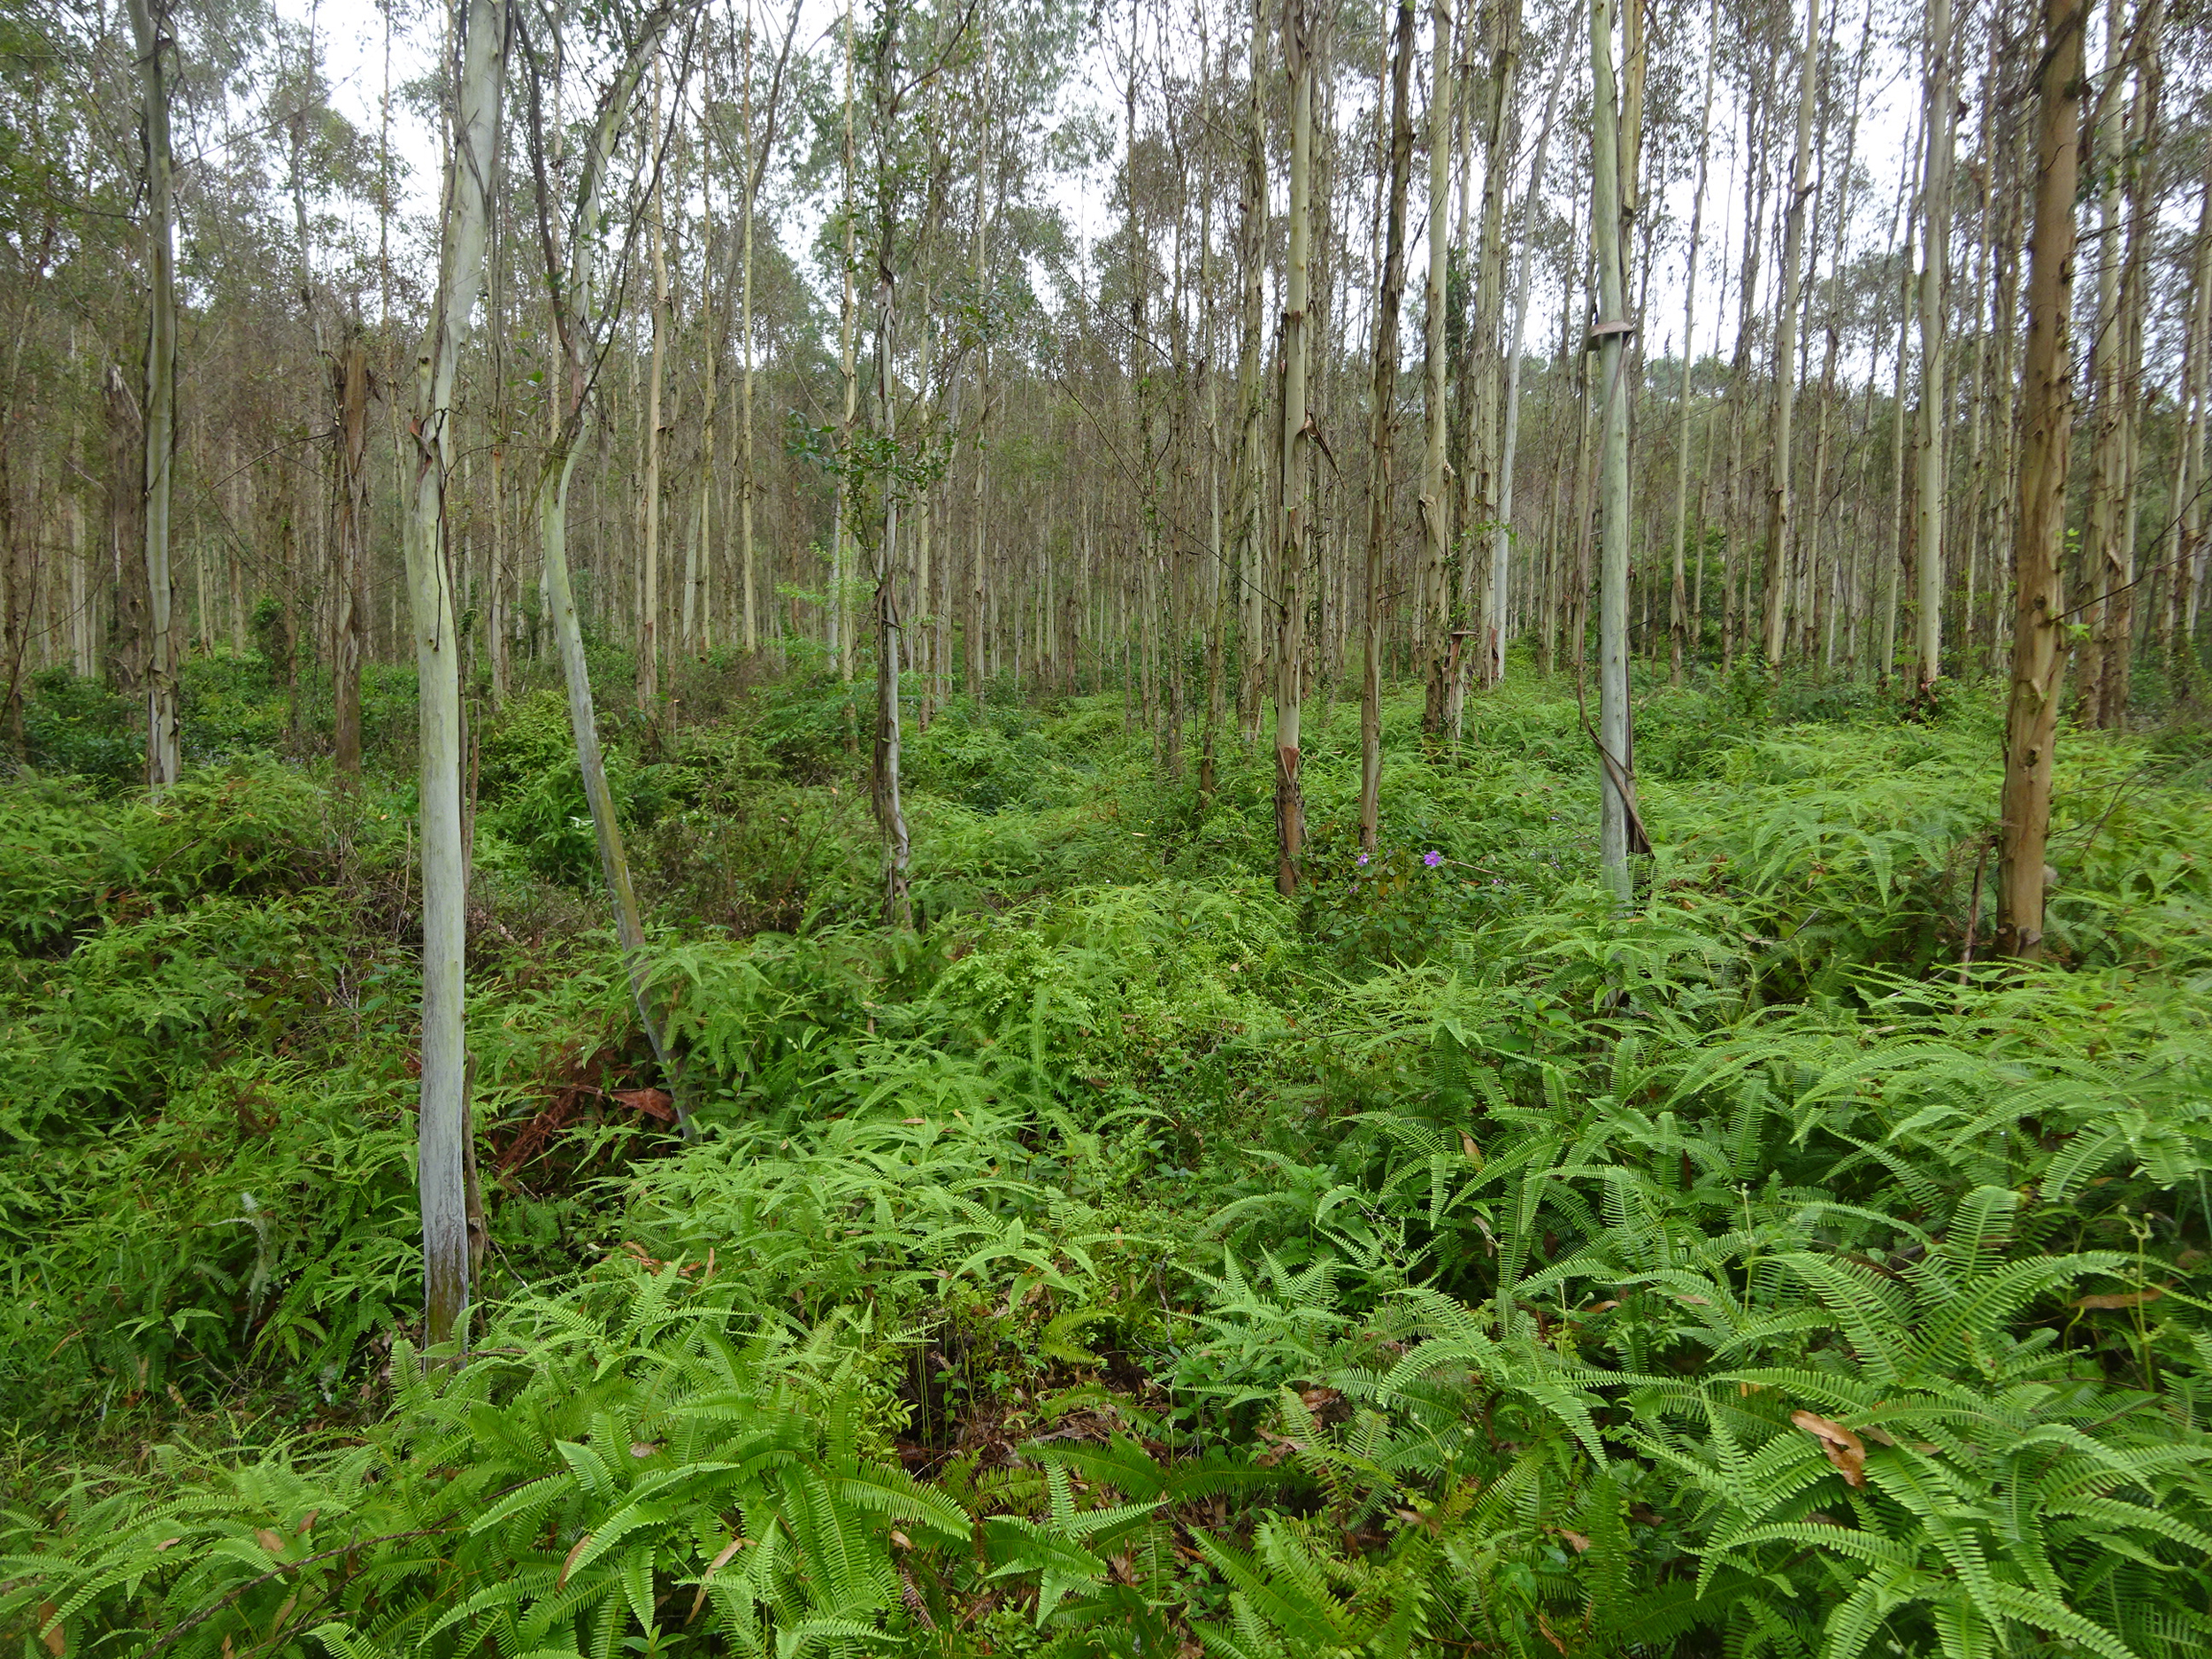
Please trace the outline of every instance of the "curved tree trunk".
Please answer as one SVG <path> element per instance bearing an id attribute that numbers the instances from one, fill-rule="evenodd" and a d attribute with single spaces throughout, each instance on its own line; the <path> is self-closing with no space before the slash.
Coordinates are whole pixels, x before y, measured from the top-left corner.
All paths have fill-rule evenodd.
<path id="1" fill-rule="evenodd" d="M 599 101 L 578 185 L 565 273 L 561 270 L 549 233 L 544 239 L 554 335 L 562 360 L 553 388 L 555 431 L 539 482 L 538 504 L 546 598 L 562 670 L 570 719 L 603 879 L 607 887 L 634 1005 L 674 1101 L 680 1129 L 688 1139 L 694 1127 L 646 989 L 645 936 L 595 724 L 595 704 L 567 553 L 566 522 L 569 491 L 594 394 L 603 333 L 611 320 L 597 311 L 596 257 L 602 232 L 603 180 L 646 73 L 672 19 L 672 7 L 664 3 L 648 13 Z M 551 188 L 546 175 L 533 59 L 532 152 L 541 226 L 550 226 Z"/>

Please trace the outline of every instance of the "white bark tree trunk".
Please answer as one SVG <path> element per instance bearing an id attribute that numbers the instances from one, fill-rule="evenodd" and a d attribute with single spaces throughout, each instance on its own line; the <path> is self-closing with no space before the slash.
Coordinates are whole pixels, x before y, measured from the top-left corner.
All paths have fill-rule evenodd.
<path id="1" fill-rule="evenodd" d="M 454 110 L 443 204 L 440 270 L 429 323 L 417 355 L 413 464 L 404 522 L 404 549 L 419 678 L 420 831 L 423 890 L 423 995 L 419 1177 L 424 1240 L 426 1334 L 430 1344 L 465 1341 L 471 1288 L 465 1169 L 468 1148 L 464 971 L 467 866 L 462 789 L 463 749 L 457 611 L 444 525 L 444 491 L 454 457 L 451 426 L 458 358 L 483 285 L 506 50 L 506 0 L 465 0 L 460 10 L 451 74 Z"/>

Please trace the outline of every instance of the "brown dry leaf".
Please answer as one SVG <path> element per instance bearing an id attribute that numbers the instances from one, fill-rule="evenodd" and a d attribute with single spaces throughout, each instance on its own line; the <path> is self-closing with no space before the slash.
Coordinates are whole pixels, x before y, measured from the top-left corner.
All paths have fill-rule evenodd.
<path id="1" fill-rule="evenodd" d="M 686 1620 L 687 1624 L 695 1620 L 706 1597 L 708 1582 L 720 1567 L 726 1564 L 740 1549 L 752 1541 L 743 1537 L 733 1535 L 712 1561 L 700 1580 L 694 1601 Z M 575 1555 L 572 1550 L 571 1561 Z M 563 1577 L 567 1573 L 565 1567 Z"/>
<path id="2" fill-rule="evenodd" d="M 40 1603 L 38 1614 L 42 1627 L 42 1642 L 50 1654 L 59 1659 L 66 1652 L 66 1636 L 57 1618 L 58 1608 L 50 1601 Z"/>
<path id="3" fill-rule="evenodd" d="M 661 1448 L 657 1442 L 638 1440 L 632 1443 L 629 1449 L 632 1457 L 641 1459 L 649 1457 L 657 1454 Z"/>
<path id="4" fill-rule="evenodd" d="M 672 1121 L 674 1118 L 672 1096 L 666 1091 L 657 1088 L 611 1091 L 611 1098 L 659 1121 Z"/>
<path id="5" fill-rule="evenodd" d="M 2068 1305 L 2080 1310 L 2110 1310 L 2134 1308 L 2162 1298 L 2169 1286 L 2153 1286 L 2139 1291 L 2129 1293 L 2092 1294 L 2077 1299 Z"/>
<path id="6" fill-rule="evenodd" d="M 309 1511 L 301 1522 L 297 1530 L 300 1534 L 303 1535 L 310 1532 L 319 1517 L 319 1509 Z"/>
<path id="7" fill-rule="evenodd" d="M 566 1579 L 579 1557 L 590 1542 L 591 1534 L 588 1532 L 578 1539 L 568 1552 L 557 1578 L 556 1587 L 557 1591 L 565 1586 Z"/>
<path id="8" fill-rule="evenodd" d="M 1469 1161 L 1479 1166 L 1483 1160 L 1479 1146 L 1470 1133 L 1463 1130 L 1459 1133 L 1463 1152 Z"/>
<path id="9" fill-rule="evenodd" d="M 894 1528 L 889 1532 L 889 1540 L 902 1549 L 912 1549 L 911 1540 L 899 1529 Z"/>
<path id="10" fill-rule="evenodd" d="M 1847 1485 L 1856 1488 L 1865 1486 L 1864 1464 L 1865 1450 L 1863 1443 L 1855 1432 L 1828 1418 L 1802 1409 L 1792 1412 L 1792 1424 L 1815 1436 L 1827 1458 L 1840 1471 Z"/>
<path id="11" fill-rule="evenodd" d="M 1572 1547 L 1577 1554 L 1586 1553 L 1591 1547 L 1592 1541 L 1588 1536 L 1563 1528 L 1559 1530 L 1559 1536 Z"/>
<path id="12" fill-rule="evenodd" d="M 265 1528 L 256 1529 L 255 1536 L 264 1548 L 273 1555 L 280 1554 L 284 1548 L 283 1540 L 276 1533 Z"/>
<path id="13" fill-rule="evenodd" d="M 168 1538 L 159 1541 L 154 1547 L 157 1553 L 164 1552 L 182 1541 L 181 1535 Z"/>

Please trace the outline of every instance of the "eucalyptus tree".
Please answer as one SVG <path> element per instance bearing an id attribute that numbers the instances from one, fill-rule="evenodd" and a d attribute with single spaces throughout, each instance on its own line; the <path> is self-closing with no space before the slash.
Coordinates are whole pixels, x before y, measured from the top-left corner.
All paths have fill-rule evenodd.
<path id="1" fill-rule="evenodd" d="M 2208 388 L 2212 365 L 2212 172 L 2206 173 L 2200 188 L 2200 210 L 2189 267 L 2184 351 L 2178 388 L 2179 416 L 2166 543 L 2166 597 L 2158 628 L 2166 672 L 2177 695 L 2191 695 L 2196 689 L 2199 673 L 2194 638 L 2203 552 Z"/>
<path id="2" fill-rule="evenodd" d="M 749 654 L 758 649 L 759 635 L 757 616 L 757 562 L 754 518 L 757 481 L 755 424 L 755 236 L 759 199 L 775 145 L 782 92 L 803 1 L 795 0 L 766 94 L 759 138 L 755 142 L 749 17 L 744 35 L 745 54 L 741 94 L 743 116 L 742 136 L 747 156 L 744 165 L 741 212 L 740 293 L 740 334 L 741 349 L 740 516 L 742 648 Z"/>
<path id="3" fill-rule="evenodd" d="M 1945 353 L 1946 328 L 1945 292 L 1951 229 L 1951 191 L 1956 124 L 1955 81 L 1956 42 L 1950 0 L 1931 0 L 1927 10 L 1923 115 L 1924 144 L 1921 217 L 1923 248 L 1917 294 L 1921 376 L 1919 414 L 1916 426 L 1916 685 L 1927 695 L 1941 674 L 1946 457 L 1948 433 Z"/>
<path id="4" fill-rule="evenodd" d="M 1399 320 L 1405 280 L 1405 234 L 1413 134 L 1409 97 L 1417 22 L 1413 0 L 1398 0 L 1394 42 L 1391 53 L 1386 244 L 1375 322 L 1371 387 L 1369 509 L 1362 610 L 1363 651 L 1361 730 L 1362 774 L 1359 812 L 1362 849 L 1371 855 L 1379 849 L 1383 584 L 1385 556 L 1392 531 L 1393 449 L 1399 362 Z"/>
<path id="5" fill-rule="evenodd" d="M 471 318 L 483 290 L 509 42 L 507 0 L 462 0 L 446 75 L 451 110 L 442 215 L 440 264 L 426 326 L 416 356 L 411 475 L 406 480 L 404 547 L 418 678 L 423 978 L 418 1171 L 423 1228 L 426 1337 L 434 1344 L 465 1340 L 471 1289 L 468 1180 L 470 1138 L 465 1029 L 465 964 L 468 857 L 464 813 L 459 610 L 444 510 L 447 484 L 453 469 L 456 380 Z"/>
<path id="6" fill-rule="evenodd" d="M 1529 182 L 1520 211 L 1520 250 L 1512 303 L 1512 319 L 1507 345 L 1496 522 L 1489 528 L 1492 591 L 1508 593 L 1521 411 L 1521 386 L 1536 248 L 1534 227 L 1541 211 L 1548 149 L 1563 88 L 1575 54 L 1563 46 L 1558 49 L 1531 161 Z M 1494 677 L 1502 676 L 1505 632 L 1502 625 L 1493 648 L 1499 658 L 1493 665 Z"/>
<path id="7" fill-rule="evenodd" d="M 2045 922 L 2045 868 L 2057 718 L 2068 652 L 2062 564 L 2073 396 L 2069 341 L 2077 234 L 2076 208 L 2086 0 L 2045 0 L 2042 51 L 2038 67 L 2034 208 L 2032 219 L 2015 565 L 2016 588 L 2011 675 L 2006 721 L 1996 945 L 2004 954 L 2032 960 L 2040 956 Z"/>
<path id="8" fill-rule="evenodd" d="M 148 786 L 157 793 L 175 782 L 180 770 L 178 655 L 170 545 L 177 427 L 177 322 L 170 60 L 175 49 L 166 0 L 127 0 L 140 80 L 145 194 L 144 232 L 149 304 L 141 406 L 143 449 L 140 522 L 148 603 L 144 685 L 147 710 L 145 769 Z"/>
<path id="9" fill-rule="evenodd" d="M 2100 160 L 2100 326 L 2096 349 L 2096 404 L 2083 555 L 2092 596 L 2086 612 L 2091 629 L 2082 678 L 2082 713 L 2092 723 L 2109 727 L 2124 724 L 2130 695 L 2137 582 L 2136 538 L 2141 468 L 2144 347 L 2151 249 L 2159 237 L 2154 178 L 2162 165 L 2156 149 L 2164 78 L 2160 37 L 2164 20 L 2163 0 L 2141 0 L 2126 36 L 2125 56 L 2112 67 L 2101 95 L 2101 133 L 2110 122 L 2117 140 Z M 2124 201 L 2124 237 L 2120 236 L 2109 212 L 2116 197 Z M 2108 288 L 2115 303 L 2107 323 L 2103 301 Z M 2131 79 L 2133 94 L 2123 100 L 2121 81 Z"/>
<path id="10" fill-rule="evenodd" d="M 1806 0 L 1802 36 L 1790 196 L 1786 211 L 1782 296 L 1776 315 L 1773 416 L 1770 436 L 1771 465 L 1766 526 L 1767 563 L 1763 646 L 1770 672 L 1779 671 L 1787 630 L 1791 568 L 1793 422 L 1797 374 L 1795 343 L 1802 280 L 1805 227 L 1812 188 L 1809 180 L 1820 30 L 1819 0 Z"/>
<path id="11" fill-rule="evenodd" d="M 613 8 L 589 20 L 589 33 L 604 30 L 612 66 L 595 99 L 576 169 L 572 204 L 565 213 L 557 207 L 554 142 L 544 105 L 549 66 L 533 44 L 539 32 L 526 12 L 518 14 L 516 33 L 526 70 L 530 163 L 556 367 L 548 377 L 551 434 L 539 471 L 537 508 L 546 595 L 595 845 L 635 1007 L 665 1078 L 673 1079 L 661 1027 L 647 998 L 644 933 L 602 749 L 567 548 L 569 494 L 602 365 L 619 316 L 620 282 L 603 294 L 597 266 L 604 231 L 606 179 L 649 66 L 657 61 L 675 15 L 672 0 L 662 0 L 647 11 L 628 14 Z M 557 4 L 543 19 L 546 43 L 557 48 L 567 32 L 588 27 Z M 687 1104 L 678 1093 L 675 1104 L 683 1131 L 692 1129 Z"/>
<path id="12" fill-rule="evenodd" d="M 1592 234 L 1597 280 L 1596 317 L 1591 334 L 1598 353 L 1600 449 L 1597 465 L 1600 569 L 1599 670 L 1600 716 L 1596 738 L 1601 764 L 1601 860 L 1602 877 L 1620 904 L 1629 903 L 1634 892 L 1629 856 L 1646 849 L 1635 806 L 1629 701 L 1627 620 L 1630 546 L 1629 386 L 1624 365 L 1630 331 L 1624 262 L 1623 177 L 1635 164 L 1627 150 L 1614 65 L 1615 0 L 1592 0 L 1589 22 L 1594 105 Z"/>
<path id="13" fill-rule="evenodd" d="M 861 534 L 872 542 L 877 691 L 871 793 L 885 841 L 883 917 L 887 925 L 911 928 L 914 914 L 907 884 L 911 847 L 902 795 L 900 678 L 905 624 L 897 603 L 902 567 L 901 512 L 911 490 L 929 481 L 934 458 L 924 435 L 901 430 L 900 281 L 915 253 L 914 239 L 929 229 L 925 214 L 909 215 L 909 196 L 927 186 L 927 117 L 911 117 L 918 97 L 944 73 L 965 42 L 973 12 L 942 14 L 902 0 L 882 0 L 871 35 L 869 61 L 875 378 L 871 433 L 865 448 L 844 453 L 849 502 L 873 499 L 873 511 Z"/>
<path id="14" fill-rule="evenodd" d="M 1246 100 L 1240 126 L 1240 212 L 1236 244 L 1240 287 L 1238 395 L 1240 411 L 1234 518 L 1238 528 L 1241 666 L 1239 685 L 1240 728 L 1248 748 L 1257 741 L 1264 668 L 1269 655 L 1263 607 L 1272 585 L 1266 550 L 1271 541 L 1265 504 L 1267 491 L 1263 326 L 1269 207 L 1269 177 L 1265 149 L 1265 88 L 1271 35 L 1264 23 L 1264 0 L 1252 0 L 1248 35 L 1248 57 Z M 1440 480 L 1440 435 L 1436 465 Z"/>
<path id="15" fill-rule="evenodd" d="M 1678 416 L 1674 510 L 1670 540 L 1669 654 L 1671 680 L 1679 685 L 1691 623 L 1686 570 L 1689 471 L 1693 434 L 1692 371 L 1695 357 L 1696 296 L 1704 211 L 1710 157 L 1710 134 L 1722 18 L 1718 0 L 1714 1 L 1708 26 L 1697 158 L 1685 264 L 1684 326 Z"/>
<path id="16" fill-rule="evenodd" d="M 1448 416 L 1448 356 L 1446 312 L 1450 251 L 1448 229 L 1453 157 L 1453 94 L 1456 75 L 1452 50 L 1454 28 L 1449 0 L 1431 0 L 1431 80 L 1426 126 L 1429 162 L 1427 207 L 1427 266 L 1424 291 L 1424 349 L 1425 435 L 1420 508 L 1423 549 L 1416 589 L 1416 637 L 1421 642 L 1425 677 L 1424 733 L 1433 738 L 1443 730 L 1445 683 L 1449 669 L 1450 628 L 1447 580 L 1452 530 L 1446 473 Z"/>
<path id="17" fill-rule="evenodd" d="M 1278 558 L 1274 594 L 1275 650 L 1277 887 L 1285 899 L 1296 895 L 1304 839 L 1301 727 L 1310 517 L 1308 454 L 1313 426 L 1308 393 L 1314 119 L 1317 27 L 1308 0 L 1286 0 L 1281 31 L 1284 65 L 1290 94 L 1290 148 L 1286 258 L 1280 334 L 1279 472 L 1275 538 Z"/>

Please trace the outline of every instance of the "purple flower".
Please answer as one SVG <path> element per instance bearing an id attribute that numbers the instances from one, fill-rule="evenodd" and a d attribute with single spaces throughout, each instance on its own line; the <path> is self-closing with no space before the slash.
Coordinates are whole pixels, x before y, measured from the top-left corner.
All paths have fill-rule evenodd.
<path id="1" fill-rule="evenodd" d="M 1431 850 L 1425 853 L 1423 862 L 1426 867 L 1434 868 L 1441 864 L 1444 860 L 1441 851 Z"/>
<path id="2" fill-rule="evenodd" d="M 1363 851 L 1357 857 L 1356 862 L 1358 865 L 1364 866 L 1369 863 L 1369 855 Z"/>

